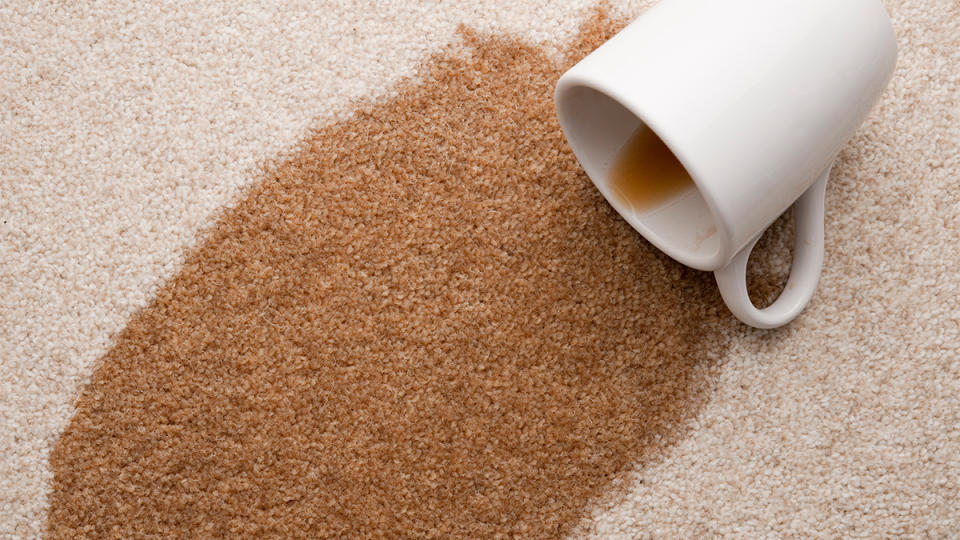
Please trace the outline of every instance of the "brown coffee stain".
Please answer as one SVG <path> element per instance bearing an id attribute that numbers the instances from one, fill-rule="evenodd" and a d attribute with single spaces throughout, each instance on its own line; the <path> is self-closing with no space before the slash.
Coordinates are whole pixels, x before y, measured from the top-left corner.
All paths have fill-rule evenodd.
<path id="1" fill-rule="evenodd" d="M 558 127 L 552 101 L 554 83 L 566 68 L 522 41 L 463 33 L 470 52 L 439 54 L 426 64 L 419 82 L 404 83 L 390 100 L 361 107 L 351 119 L 313 132 L 297 156 L 279 165 L 223 217 L 150 306 L 135 316 L 103 359 L 77 404 L 76 414 L 53 451 L 49 533 L 52 538 L 203 537 L 559 537 L 573 530 L 592 502 L 614 491 L 624 471 L 655 458 L 681 436 L 708 396 L 710 377 L 733 329 L 740 328 L 723 306 L 711 276 L 676 264 L 645 242 L 609 207 L 578 166 Z M 569 55 L 577 60 L 624 24 L 599 14 L 585 26 Z"/>

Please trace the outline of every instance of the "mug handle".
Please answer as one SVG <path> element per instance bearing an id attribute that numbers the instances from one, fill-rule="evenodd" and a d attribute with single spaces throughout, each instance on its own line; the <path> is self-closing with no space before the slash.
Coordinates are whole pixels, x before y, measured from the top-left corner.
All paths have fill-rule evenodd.
<path id="1" fill-rule="evenodd" d="M 737 318 L 750 326 L 767 329 L 782 326 L 793 320 L 809 302 L 818 284 L 824 257 L 824 220 L 825 190 L 832 163 L 816 181 L 794 204 L 795 240 L 792 269 L 786 286 L 774 303 L 763 309 L 756 309 L 749 297 L 746 284 L 746 270 L 750 253 L 763 233 L 751 241 L 737 254 L 727 266 L 714 273 L 724 302 Z"/>

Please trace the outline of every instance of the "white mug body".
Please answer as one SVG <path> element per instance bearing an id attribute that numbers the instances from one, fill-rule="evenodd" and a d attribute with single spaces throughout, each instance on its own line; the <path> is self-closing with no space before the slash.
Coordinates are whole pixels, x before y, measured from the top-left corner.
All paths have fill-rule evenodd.
<path id="1" fill-rule="evenodd" d="M 860 125 L 890 79 L 896 62 L 896 44 L 890 20 L 880 0 L 663 0 L 560 77 L 554 96 L 561 127 L 584 170 L 615 209 L 650 242 L 684 265 L 715 272 L 729 266 L 737 256 L 750 249 L 762 232 L 821 178 L 825 179 L 835 156 Z M 666 207 L 640 213 L 612 196 L 607 173 L 630 134 L 644 124 L 665 143 L 691 175 L 697 188 Z"/>
<path id="2" fill-rule="evenodd" d="M 892 73 L 897 50 L 890 22 L 880 0 L 663 0 L 563 75 L 557 86 L 556 100 L 561 126 L 583 168 L 616 208 L 622 210 L 607 188 L 607 174 L 610 164 L 630 134 L 643 122 L 663 140 L 693 177 L 703 201 L 712 222 L 682 239 L 645 226 L 631 210 L 620 213 L 656 246 L 685 265 L 704 270 L 720 269 L 785 210 L 813 183 L 868 114 Z M 717 226 L 717 240 L 694 247 L 712 226 Z"/>

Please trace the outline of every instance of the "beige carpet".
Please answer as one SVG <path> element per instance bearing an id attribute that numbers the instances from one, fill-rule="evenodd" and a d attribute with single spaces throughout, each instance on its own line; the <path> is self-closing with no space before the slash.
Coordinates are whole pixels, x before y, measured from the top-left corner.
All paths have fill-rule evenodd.
<path id="1" fill-rule="evenodd" d="M 796 322 L 775 332 L 746 329 L 724 310 L 709 275 L 687 270 L 657 253 L 606 207 L 577 166 L 557 127 L 550 96 L 558 75 L 653 2 L 611 3 L 604 9 L 584 2 L 204 3 L 202 7 L 128 2 L 15 3 L 0 7 L 0 420 L 0 537 L 361 536 L 465 537 L 960 536 L 960 259 L 960 6 L 953 0 L 887 2 L 901 50 L 895 78 L 869 119 L 842 153 L 828 189 L 826 264 L 818 294 Z M 774 295 L 789 263 L 790 222 L 780 221 L 759 248 L 752 287 L 757 298 Z"/>

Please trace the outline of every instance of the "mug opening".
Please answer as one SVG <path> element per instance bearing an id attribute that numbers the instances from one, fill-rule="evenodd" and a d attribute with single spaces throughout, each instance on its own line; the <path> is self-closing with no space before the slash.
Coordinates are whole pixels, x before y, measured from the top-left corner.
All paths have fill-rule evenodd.
<path id="1" fill-rule="evenodd" d="M 637 115 L 607 94 L 586 86 L 574 86 L 564 90 L 558 97 L 558 106 L 564 131 L 580 162 L 594 183 L 614 209 L 649 241 L 678 261 L 694 268 L 713 269 L 723 245 L 722 231 L 699 187 L 696 176 L 685 165 L 667 141 Z"/>

